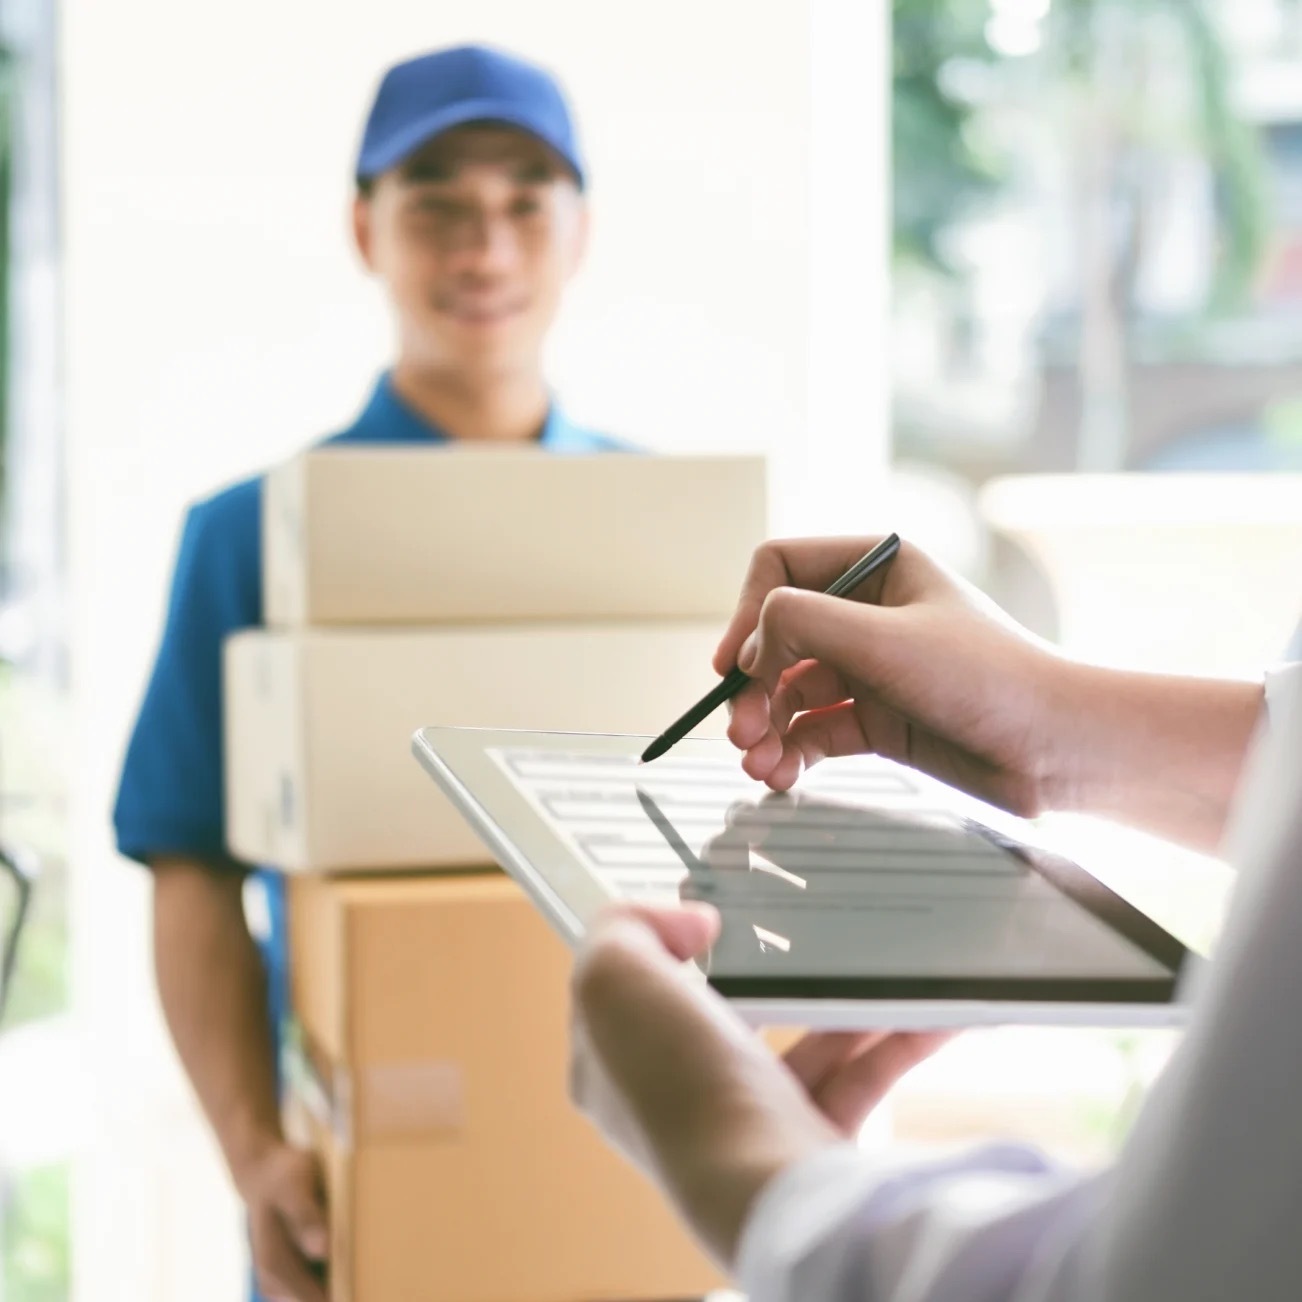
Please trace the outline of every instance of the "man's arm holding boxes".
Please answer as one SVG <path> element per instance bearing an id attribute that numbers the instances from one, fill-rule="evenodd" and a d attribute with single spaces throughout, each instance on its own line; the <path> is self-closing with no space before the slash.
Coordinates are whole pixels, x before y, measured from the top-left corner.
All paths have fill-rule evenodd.
<path id="1" fill-rule="evenodd" d="M 237 1190 L 248 1211 L 250 1237 L 260 1289 L 272 1296 L 284 1291 L 307 1302 L 325 1298 L 304 1261 L 323 1260 L 327 1252 L 326 1212 L 316 1157 L 288 1144 L 282 1133 L 264 969 L 243 913 L 243 871 L 184 856 L 160 855 L 153 858 L 155 971 L 162 1006 L 175 1046 L 217 1138 Z"/>
<path id="2" fill-rule="evenodd" d="M 114 818 L 120 852 L 151 868 L 153 880 L 155 966 L 161 1004 L 179 1056 L 221 1147 L 234 1183 L 248 1207 L 257 1273 L 263 1286 L 311 1302 L 325 1297 L 309 1274 L 305 1258 L 325 1255 L 325 1222 L 314 1158 L 286 1145 L 279 1120 L 273 1034 L 268 1013 L 266 975 L 242 907 L 246 868 L 232 860 L 225 849 L 221 757 L 220 642 L 227 630 L 258 620 L 260 599 L 257 580 L 259 490 L 248 482 L 195 507 L 186 518 L 162 642 L 126 757 Z"/>

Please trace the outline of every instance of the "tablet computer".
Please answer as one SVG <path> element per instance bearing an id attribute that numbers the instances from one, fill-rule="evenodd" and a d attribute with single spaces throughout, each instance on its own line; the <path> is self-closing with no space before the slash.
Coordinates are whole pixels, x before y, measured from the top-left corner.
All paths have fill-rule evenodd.
<path id="1" fill-rule="evenodd" d="M 1034 845 L 1024 825 L 906 767 L 875 757 L 829 760 L 811 768 L 790 793 L 773 793 L 741 772 L 739 753 L 728 742 L 687 738 L 659 761 L 639 764 L 647 737 L 429 727 L 413 736 L 414 754 L 563 938 L 577 945 L 600 909 L 612 900 L 671 903 L 682 899 L 705 900 L 718 907 L 723 923 L 717 943 L 695 966 L 752 1023 L 844 1028 L 921 1028 L 986 1024 L 1171 1025 L 1183 1020 L 1177 981 L 1190 954 L 1179 941 L 1076 864 Z"/>

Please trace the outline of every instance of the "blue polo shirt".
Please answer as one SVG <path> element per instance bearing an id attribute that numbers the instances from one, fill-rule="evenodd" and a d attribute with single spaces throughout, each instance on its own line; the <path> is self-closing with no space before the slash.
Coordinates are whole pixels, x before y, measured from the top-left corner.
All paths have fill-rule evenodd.
<path id="1" fill-rule="evenodd" d="M 225 856 L 222 746 L 221 649 L 224 638 L 238 630 L 262 625 L 261 536 L 262 478 L 241 481 L 190 508 L 182 534 L 161 645 L 126 755 L 114 812 L 117 845 L 122 854 L 143 862 L 150 856 L 170 853 L 211 857 Z M 434 444 L 448 442 L 447 436 L 404 403 L 385 374 L 355 424 L 322 444 Z M 554 407 L 541 434 L 540 446 L 560 454 L 631 450 L 612 439 L 574 426 Z"/>
<path id="2" fill-rule="evenodd" d="M 230 865 L 224 834 L 223 755 L 221 675 L 222 643 L 230 633 L 263 624 L 261 560 L 261 476 L 235 484 L 190 508 L 183 528 L 161 644 L 126 754 L 113 816 L 118 850 L 141 863 L 155 855 L 191 855 Z M 449 437 L 404 403 L 384 374 L 354 425 L 317 446 L 368 444 L 440 444 Z M 266 872 L 269 934 L 260 938 L 267 966 L 273 1030 L 278 1029 L 287 1005 L 283 884 L 278 874 Z M 540 447 L 558 454 L 633 450 L 615 440 L 575 426 L 553 406 L 541 434 Z"/>

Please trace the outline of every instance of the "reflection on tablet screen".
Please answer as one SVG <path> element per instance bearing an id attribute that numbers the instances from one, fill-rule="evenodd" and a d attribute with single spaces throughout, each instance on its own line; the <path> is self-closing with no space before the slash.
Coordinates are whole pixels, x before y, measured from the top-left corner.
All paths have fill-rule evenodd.
<path id="1" fill-rule="evenodd" d="M 725 758 L 668 757 L 649 770 L 630 757 L 501 749 L 493 756 L 542 817 L 614 894 L 642 901 L 704 900 L 718 907 L 724 925 L 707 963 L 712 980 L 785 975 L 803 977 L 1152 980 L 1171 976 L 1172 954 L 1153 942 L 1130 909 L 1076 869 L 1074 878 L 1056 875 L 1045 863 L 936 798 L 936 787 L 885 761 L 838 762 L 810 770 L 797 793 L 771 794 Z"/>

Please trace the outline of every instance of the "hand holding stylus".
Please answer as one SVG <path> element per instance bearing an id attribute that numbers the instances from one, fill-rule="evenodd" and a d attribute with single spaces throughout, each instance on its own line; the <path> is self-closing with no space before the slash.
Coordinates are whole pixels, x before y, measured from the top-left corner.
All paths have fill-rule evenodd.
<path id="1" fill-rule="evenodd" d="M 1059 717 L 1058 683 L 1068 663 L 1009 619 L 982 594 L 906 543 L 884 568 L 841 600 L 813 590 L 866 547 L 862 539 L 812 539 L 765 544 L 754 556 L 738 606 L 715 656 L 716 667 L 735 662 L 752 680 L 735 700 L 728 736 L 742 750 L 744 771 L 779 791 L 791 787 L 803 769 L 828 756 L 874 752 L 919 768 L 942 781 L 1016 812 L 1030 815 L 1059 800 L 1069 773 L 1059 770 L 1063 722 Z"/>
<path id="2" fill-rule="evenodd" d="M 728 671 L 719 684 L 675 721 L 645 749 L 641 757 L 643 764 L 652 761 L 665 753 L 717 708 L 737 694 L 750 679 L 739 664 Z M 897 535 L 891 533 L 831 582 L 825 590 L 825 596 L 836 597 L 851 595 L 873 573 L 892 559 L 899 549 L 900 541 Z"/>

